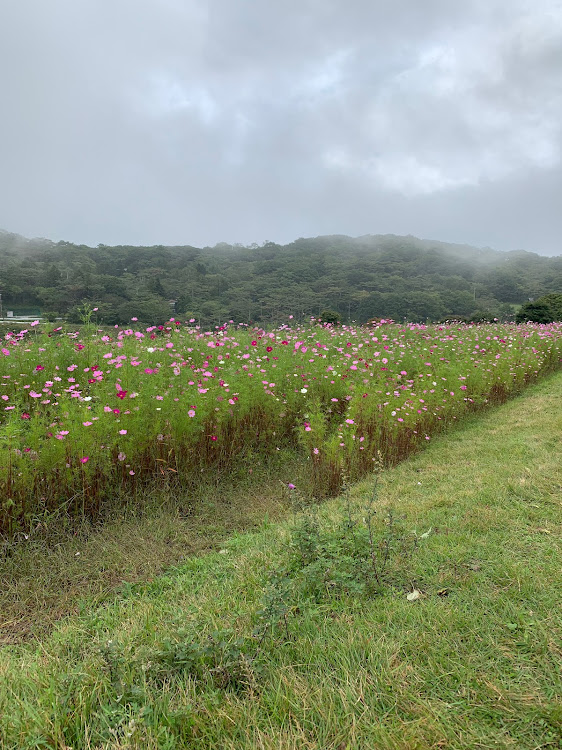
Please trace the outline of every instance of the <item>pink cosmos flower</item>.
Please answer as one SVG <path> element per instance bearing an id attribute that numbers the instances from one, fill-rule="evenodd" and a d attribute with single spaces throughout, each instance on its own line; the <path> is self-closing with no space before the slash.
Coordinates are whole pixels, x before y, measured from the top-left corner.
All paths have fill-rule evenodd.
<path id="1" fill-rule="evenodd" d="M 80 458 L 80 462 L 83 464 L 87 463 L 89 460 L 89 456 L 84 456 Z"/>
<path id="2" fill-rule="evenodd" d="M 125 429 L 123 429 L 119 431 L 120 436 L 121 435 L 125 435 L 127 434 L 127 430 Z"/>
<path id="3" fill-rule="evenodd" d="M 195 411 L 192 409 L 191 408 L 188 412 L 188 416 L 191 418 L 195 417 Z"/>

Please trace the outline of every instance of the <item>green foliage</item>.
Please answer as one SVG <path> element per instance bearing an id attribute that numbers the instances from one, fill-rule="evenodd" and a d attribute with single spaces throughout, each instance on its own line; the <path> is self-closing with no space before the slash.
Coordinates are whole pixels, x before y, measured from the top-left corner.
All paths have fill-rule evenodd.
<path id="1" fill-rule="evenodd" d="M 536 300 L 531 301 L 523 305 L 518 312 L 516 316 L 516 322 L 520 323 L 528 321 L 539 323 L 548 323 L 556 321 L 562 321 L 562 294 L 546 294 Z"/>
<path id="2" fill-rule="evenodd" d="M 188 676 L 195 680 L 204 680 L 209 681 L 220 689 L 238 691 L 246 689 L 253 681 L 250 664 L 250 651 L 256 647 L 251 639 L 241 638 L 231 629 L 211 632 L 202 640 L 194 639 L 194 633 L 181 629 L 172 637 L 168 637 L 160 644 L 140 654 L 140 669 L 153 684 L 160 686 L 181 675 Z"/>
<path id="3" fill-rule="evenodd" d="M 120 321 L 129 321 L 133 318 L 137 318 L 137 320 L 148 325 L 153 325 L 164 322 L 173 314 L 173 311 L 165 301 L 154 294 L 149 292 L 139 293 L 139 294 L 129 301 L 125 302 L 118 307 L 116 311 L 116 318 Z"/>
<path id="4" fill-rule="evenodd" d="M 415 545 L 415 538 L 407 535 L 391 509 L 387 509 L 383 518 L 378 518 L 378 473 L 382 464 L 378 463 L 372 490 L 368 496 L 365 506 L 354 510 L 349 497 L 349 487 L 344 487 L 343 504 L 340 513 L 341 521 L 335 526 L 319 520 L 318 507 L 315 503 L 298 504 L 303 508 L 292 527 L 288 561 L 285 575 L 292 581 L 296 600 L 309 599 L 319 600 L 346 595 L 370 596 L 382 591 L 385 586 L 395 583 L 404 575 L 404 565 Z"/>
<path id="5" fill-rule="evenodd" d="M 553 321 L 553 315 L 550 307 L 546 304 L 536 301 L 538 302 L 530 302 L 520 308 L 516 316 L 516 322 L 523 322 L 530 321 L 538 323 L 548 323 Z"/>
<path id="6" fill-rule="evenodd" d="M 546 303 L 549 307 L 553 314 L 555 321 L 562 321 L 562 294 L 552 294 L 547 294 L 541 297 L 539 301 Z"/>
<path id="7" fill-rule="evenodd" d="M 387 587 L 406 585 L 409 558 L 416 545 L 415 536 L 407 533 L 389 508 L 382 519 L 377 516 L 377 493 L 379 462 L 372 490 L 364 507 L 354 508 L 350 500 L 349 487 L 345 488 L 338 523 L 320 517 L 318 504 L 313 500 L 306 500 L 295 487 L 290 492 L 290 502 L 295 513 L 283 559 L 277 561 L 264 589 L 261 608 L 256 613 L 258 623 L 254 631 L 260 649 L 268 633 L 273 637 L 280 633 L 284 641 L 291 641 L 291 621 L 316 605 L 349 597 L 369 598 L 382 592 Z"/>
<path id="8" fill-rule="evenodd" d="M 246 247 L 221 243 L 212 248 L 177 247 L 87 246 L 27 239 L 7 233 L 0 235 L 0 283 L 5 309 L 37 308 L 76 321 L 76 307 L 86 301 L 99 308 L 97 320 L 108 325 L 125 324 L 134 316 L 146 324 L 162 323 L 172 315 L 188 315 L 207 328 L 229 321 L 267 324 L 285 322 L 291 314 L 297 320 L 320 317 L 327 322 L 364 322 L 373 318 L 418 321 L 453 319 L 507 319 L 509 306 L 521 304 L 530 297 L 557 293 L 562 287 L 562 264 L 559 258 L 548 258 L 521 251 L 506 253 L 390 235 L 372 235 L 356 238 L 335 236 L 301 239 L 284 246 L 270 242 Z"/>
<path id="9" fill-rule="evenodd" d="M 333 325 L 338 325 L 341 321 L 341 315 L 336 311 L 329 309 L 324 309 L 320 314 L 319 318 L 323 323 L 327 323 Z"/>

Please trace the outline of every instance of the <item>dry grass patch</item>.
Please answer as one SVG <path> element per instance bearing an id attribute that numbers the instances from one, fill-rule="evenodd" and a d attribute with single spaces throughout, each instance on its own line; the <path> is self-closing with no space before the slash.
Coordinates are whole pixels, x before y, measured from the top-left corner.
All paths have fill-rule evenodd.
<path id="1" fill-rule="evenodd" d="M 286 498 L 279 483 L 261 475 L 250 485 L 234 488 L 226 486 L 210 488 L 197 494 L 169 498 L 166 502 L 150 497 L 124 514 L 122 508 L 96 526 L 86 521 L 67 524 L 55 523 L 47 529 L 40 528 L 27 540 L 20 538 L 0 557 L 0 644 L 20 643 L 31 638 L 43 638 L 58 620 L 86 606 L 93 607 L 115 596 L 124 586 L 151 581 L 188 558 L 217 550 L 223 540 L 233 533 L 263 526 L 265 521 L 275 522 L 286 515 Z"/>

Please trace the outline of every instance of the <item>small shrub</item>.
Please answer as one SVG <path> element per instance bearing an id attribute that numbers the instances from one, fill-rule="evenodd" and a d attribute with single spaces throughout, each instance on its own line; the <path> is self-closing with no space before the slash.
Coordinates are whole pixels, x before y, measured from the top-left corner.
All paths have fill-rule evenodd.
<path id="1" fill-rule="evenodd" d="M 267 633 L 274 634 L 280 628 L 289 639 L 289 616 L 300 611 L 309 604 L 317 604 L 326 600 L 348 596 L 371 597 L 396 584 L 401 585 L 407 581 L 406 564 L 416 545 L 415 536 L 408 534 L 391 509 L 381 518 L 377 512 L 377 483 L 381 464 L 379 459 L 373 490 L 365 507 L 357 508 L 352 505 L 348 485 L 343 490 L 342 520 L 337 526 L 321 521 L 316 503 L 305 500 L 295 487 L 290 490 L 295 516 L 284 560 L 271 575 L 263 594 L 262 608 L 258 611 L 259 625 L 255 632 L 262 643 Z"/>

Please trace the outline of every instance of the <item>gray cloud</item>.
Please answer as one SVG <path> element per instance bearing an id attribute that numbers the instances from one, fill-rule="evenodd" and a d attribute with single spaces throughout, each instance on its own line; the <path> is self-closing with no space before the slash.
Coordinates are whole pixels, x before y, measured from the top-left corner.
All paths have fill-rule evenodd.
<path id="1" fill-rule="evenodd" d="M 0 125 L 0 226 L 17 232 L 90 243 L 168 243 L 213 244 L 218 241 L 289 241 L 295 237 L 331 233 L 406 233 L 508 249 L 518 247 L 559 254 L 562 122 L 562 2 L 558 0 L 473 0 L 457 4 L 446 0 L 405 0 L 392 6 L 379 0 L 291 0 L 273 4 L 249 0 L 105 0 L 20 0 L 0 8 L 0 88 L 4 105 Z"/>

